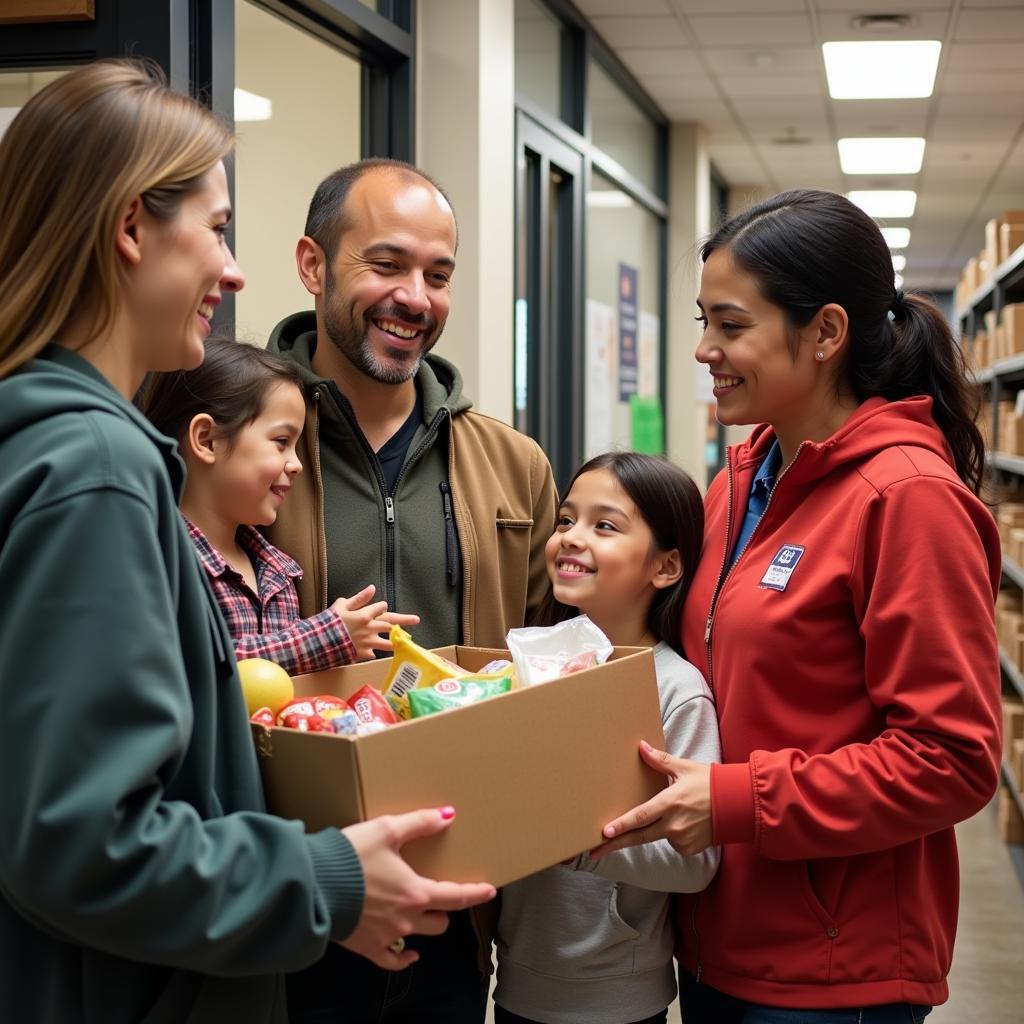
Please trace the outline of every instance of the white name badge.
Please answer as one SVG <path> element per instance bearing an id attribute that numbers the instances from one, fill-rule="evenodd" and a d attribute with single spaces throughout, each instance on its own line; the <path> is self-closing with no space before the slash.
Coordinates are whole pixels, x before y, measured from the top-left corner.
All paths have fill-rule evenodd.
<path id="1" fill-rule="evenodd" d="M 792 574 L 803 555 L 805 551 L 804 546 L 788 544 L 782 546 L 772 561 L 760 582 L 763 587 L 779 591 L 785 591 Z"/>

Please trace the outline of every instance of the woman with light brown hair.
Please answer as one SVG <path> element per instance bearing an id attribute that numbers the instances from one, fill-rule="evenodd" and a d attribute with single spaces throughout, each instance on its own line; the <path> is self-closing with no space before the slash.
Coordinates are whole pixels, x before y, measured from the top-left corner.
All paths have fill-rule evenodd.
<path id="1" fill-rule="evenodd" d="M 245 282 L 223 238 L 231 211 L 224 165 L 233 137 L 204 107 L 167 89 L 158 71 L 136 62 L 109 61 L 73 70 L 30 100 L 0 141 L 0 593 L 0 778 L 0 1020 L 39 1022 L 284 1021 L 282 973 L 313 963 L 333 939 L 391 969 L 405 967 L 416 957 L 395 940 L 414 931 L 437 934 L 446 924 L 445 912 L 492 896 L 490 885 L 460 886 L 421 879 L 398 856 L 403 841 L 444 828 L 454 812 L 434 809 L 315 834 L 266 814 L 229 636 L 202 575 L 176 505 L 184 471 L 173 442 L 156 431 L 129 403 L 147 372 L 197 367 L 217 303 Z"/>

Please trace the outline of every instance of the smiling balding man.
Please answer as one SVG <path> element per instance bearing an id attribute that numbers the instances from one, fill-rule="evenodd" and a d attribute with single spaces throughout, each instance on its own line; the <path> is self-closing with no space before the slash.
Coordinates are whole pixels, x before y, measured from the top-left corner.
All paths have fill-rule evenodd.
<path id="1" fill-rule="evenodd" d="M 305 573 L 299 589 L 305 616 L 372 583 L 391 609 L 420 614 L 415 640 L 428 647 L 458 644 L 503 648 L 507 629 L 520 626 L 548 589 L 543 546 L 553 530 L 557 498 L 549 464 L 538 445 L 506 424 L 472 410 L 454 365 L 431 353 L 448 318 L 457 244 L 456 218 L 444 192 L 425 173 L 398 161 L 366 160 L 337 170 L 318 186 L 295 254 L 300 279 L 314 297 L 315 311 L 290 315 L 275 328 L 268 347 L 295 361 L 308 383 L 309 408 L 300 456 L 304 465 L 271 533 L 273 541 L 299 561 Z M 290 978 L 289 999 L 293 1022 L 424 1021 L 477 1024 L 484 1019 L 491 930 L 481 916 L 460 913 L 442 937 L 409 939 L 422 961 L 406 971 L 392 975 L 344 950 L 333 949 L 318 967 Z"/>

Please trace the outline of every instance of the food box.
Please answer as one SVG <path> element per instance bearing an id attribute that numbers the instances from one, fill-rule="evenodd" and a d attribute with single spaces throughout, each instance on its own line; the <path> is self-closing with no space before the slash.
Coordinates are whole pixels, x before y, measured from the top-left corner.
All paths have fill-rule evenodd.
<path id="1" fill-rule="evenodd" d="M 647 648 L 616 648 L 607 663 L 543 684 L 512 691 L 466 707 L 400 723 L 376 733 L 354 738 L 253 725 L 268 809 L 283 817 L 302 820 L 309 831 L 345 826 L 377 816 L 449 804 L 456 808 L 456 820 L 444 833 L 406 844 L 402 855 L 420 874 L 440 879 L 505 884 L 600 844 L 602 825 L 662 790 L 667 780 L 643 764 L 638 749 L 641 738 L 659 747 L 664 743 L 653 653 Z M 392 660 L 380 660 L 294 677 L 297 697 L 326 693 L 346 697 L 367 683 L 382 690 Z M 473 672 L 508 653 L 455 645 L 436 652 Z"/>

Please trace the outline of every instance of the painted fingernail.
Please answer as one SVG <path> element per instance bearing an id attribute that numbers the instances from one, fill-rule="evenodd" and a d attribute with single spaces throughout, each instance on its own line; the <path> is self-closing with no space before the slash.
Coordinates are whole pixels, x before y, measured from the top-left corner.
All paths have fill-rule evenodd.
<path id="1" fill-rule="evenodd" d="M 613 838 L 617 832 L 613 826 L 609 825 L 604 828 L 602 834 L 607 838 Z"/>
<path id="2" fill-rule="evenodd" d="M 449 805 L 447 805 L 438 809 L 442 820 L 449 821 L 455 817 L 455 808 Z"/>

